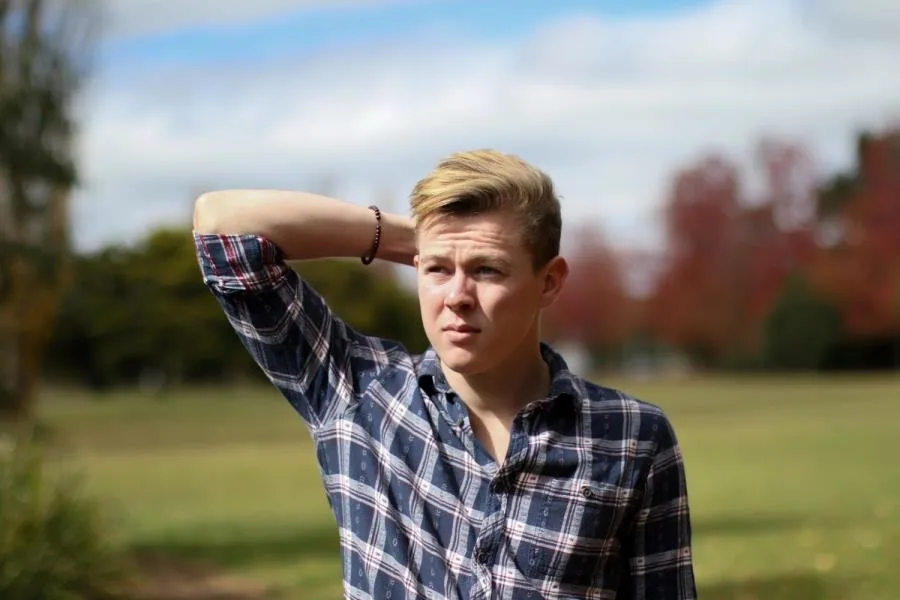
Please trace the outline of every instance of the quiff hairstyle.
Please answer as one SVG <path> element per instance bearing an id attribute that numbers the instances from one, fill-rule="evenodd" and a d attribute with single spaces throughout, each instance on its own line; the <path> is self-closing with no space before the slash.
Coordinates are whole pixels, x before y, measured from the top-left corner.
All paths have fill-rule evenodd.
<path id="1" fill-rule="evenodd" d="M 518 157 L 493 150 L 476 150 L 456 153 L 441 160 L 433 170 L 416 184 L 410 196 L 410 207 L 418 228 L 429 220 L 443 216 L 468 216 L 497 211 L 509 211 L 519 219 L 524 244 L 531 254 L 535 269 L 542 267 L 559 254 L 561 233 L 561 208 L 551 177 Z"/>

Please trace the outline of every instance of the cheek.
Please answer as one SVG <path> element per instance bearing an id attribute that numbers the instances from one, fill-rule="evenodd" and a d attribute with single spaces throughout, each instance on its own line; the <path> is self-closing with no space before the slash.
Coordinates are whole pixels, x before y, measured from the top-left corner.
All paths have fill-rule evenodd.
<path id="1" fill-rule="evenodd" d="M 518 309 L 514 298 L 498 290 L 481 290 L 478 297 L 480 311 L 492 322 L 499 325 L 517 320 L 516 316 Z"/>
<path id="2" fill-rule="evenodd" d="M 494 288 L 487 290 L 483 290 L 480 299 L 484 311 L 491 314 L 496 321 L 517 321 L 534 313 L 534 297 L 523 289 Z"/>
<path id="3" fill-rule="evenodd" d="M 440 313 L 443 305 L 443 294 L 441 286 L 436 285 L 421 281 L 418 285 L 418 294 L 421 310 L 424 315 L 433 317 Z"/>

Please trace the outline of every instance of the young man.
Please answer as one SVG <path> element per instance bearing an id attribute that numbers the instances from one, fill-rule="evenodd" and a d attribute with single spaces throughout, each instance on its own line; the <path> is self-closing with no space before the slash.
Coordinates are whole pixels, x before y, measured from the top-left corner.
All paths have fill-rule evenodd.
<path id="1" fill-rule="evenodd" d="M 681 454 L 671 424 L 659 408 L 575 377 L 553 350 L 540 341 L 540 313 L 557 298 L 566 280 L 567 264 L 559 254 L 561 226 L 560 206 L 549 177 L 520 159 L 490 150 L 451 155 L 416 185 L 411 196 L 412 219 L 309 194 L 275 191 L 226 191 L 203 194 L 195 204 L 194 235 L 202 274 L 248 351 L 308 425 L 314 438 L 325 488 L 339 528 L 346 598 L 369 599 L 493 599 L 587 598 L 629 600 L 686 600 L 695 598 L 687 492 Z M 423 356 L 412 356 L 402 345 L 353 330 L 284 261 L 322 257 L 360 257 L 366 265 L 375 257 L 416 266 L 422 321 L 431 346 Z"/>

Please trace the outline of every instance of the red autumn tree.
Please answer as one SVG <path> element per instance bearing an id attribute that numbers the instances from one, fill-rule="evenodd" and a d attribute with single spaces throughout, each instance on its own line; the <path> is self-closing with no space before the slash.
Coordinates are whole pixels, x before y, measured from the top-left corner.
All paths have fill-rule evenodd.
<path id="1" fill-rule="evenodd" d="M 629 300 L 618 257 L 598 228 L 588 225 L 576 230 L 568 241 L 566 257 L 570 267 L 569 276 L 560 298 L 546 313 L 544 319 L 545 336 L 551 340 L 580 343 L 597 350 L 616 346 L 624 342 L 630 332 L 631 317 Z"/>
<path id="2" fill-rule="evenodd" d="M 648 306 L 649 330 L 659 339 L 673 346 L 685 349 L 706 360 L 724 354 L 730 343 L 739 319 L 736 310 L 737 287 L 734 277 L 734 265 L 737 259 L 734 245 L 736 216 L 739 209 L 739 187 L 736 167 L 722 157 L 713 156 L 679 172 L 674 179 L 664 209 L 666 244 L 664 268 Z"/>
<path id="3" fill-rule="evenodd" d="M 813 255 L 814 171 L 807 153 L 797 145 L 767 141 L 759 146 L 762 190 L 758 197 L 749 199 L 741 187 L 737 167 L 722 157 L 712 156 L 679 173 L 676 177 L 665 206 L 667 242 L 665 267 L 649 305 L 650 330 L 658 337 L 673 346 L 685 349 L 710 362 L 718 362 L 730 358 L 747 358 L 758 353 L 762 340 L 762 326 L 788 274 L 807 265 Z"/>
<path id="4" fill-rule="evenodd" d="M 800 145 L 764 139 L 758 148 L 758 163 L 762 178 L 762 187 L 759 198 L 754 199 L 753 204 L 740 212 L 738 229 L 740 233 L 741 254 L 746 257 L 747 279 L 741 311 L 745 315 L 747 351 L 754 352 L 759 348 L 762 323 L 771 310 L 774 302 L 790 273 L 804 270 L 810 265 L 816 250 L 814 233 L 815 213 L 816 171 L 809 153 Z"/>
<path id="5" fill-rule="evenodd" d="M 875 136 L 861 136 L 858 146 L 856 172 L 836 177 L 822 195 L 819 219 L 830 234 L 829 245 L 821 254 L 813 272 L 815 284 L 839 307 L 845 328 L 852 335 L 862 338 L 883 338 L 900 337 L 900 129 Z"/>

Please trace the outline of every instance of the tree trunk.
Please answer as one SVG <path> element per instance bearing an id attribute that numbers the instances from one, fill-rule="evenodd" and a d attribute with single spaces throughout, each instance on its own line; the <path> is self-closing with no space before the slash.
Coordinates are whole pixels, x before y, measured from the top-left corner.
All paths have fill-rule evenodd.
<path id="1" fill-rule="evenodd" d="M 10 271 L 11 293 L 7 300 L 0 335 L 0 370 L 2 377 L 0 384 L 0 418 L 7 420 L 22 420 L 30 418 L 34 377 L 29 371 L 35 341 L 34 337 L 36 320 L 40 316 L 33 312 L 41 309 L 38 303 L 30 303 L 27 290 L 28 286 L 27 266 L 20 255 L 12 260 L 12 267 Z"/>

